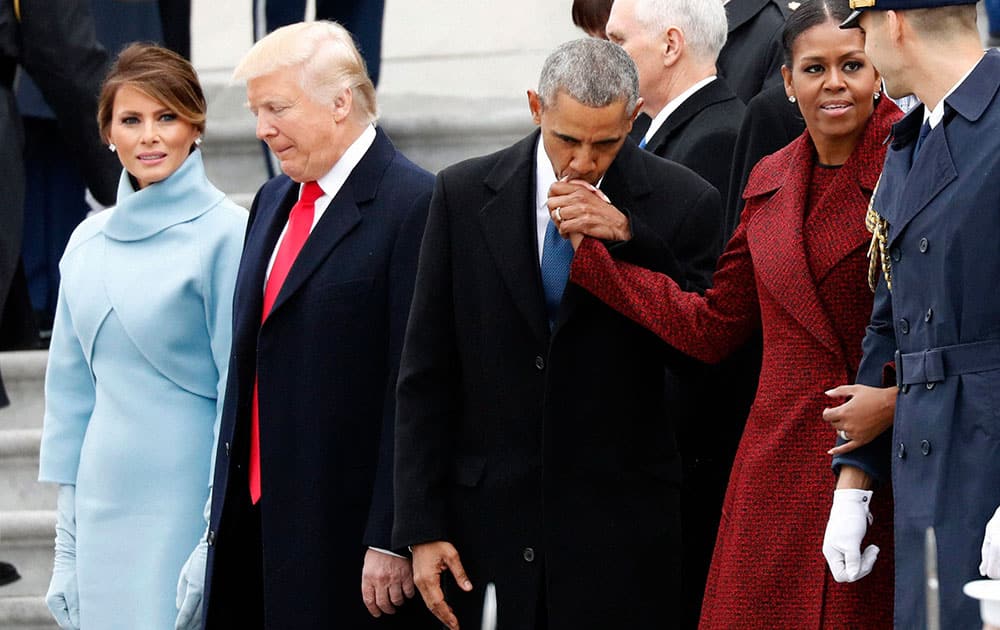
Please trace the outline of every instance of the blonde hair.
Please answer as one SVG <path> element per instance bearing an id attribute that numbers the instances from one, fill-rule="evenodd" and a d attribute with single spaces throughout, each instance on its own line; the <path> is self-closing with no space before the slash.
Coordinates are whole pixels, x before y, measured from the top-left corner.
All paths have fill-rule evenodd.
<path id="1" fill-rule="evenodd" d="M 349 87 L 353 94 L 353 101 L 369 122 L 374 122 L 378 115 L 374 85 L 368 75 L 365 64 L 350 33 L 338 23 L 329 21 L 297 23 L 279 28 L 260 40 L 247 52 L 234 71 L 232 77 L 234 81 L 245 81 L 281 70 L 296 69 L 300 72 L 300 84 L 310 98 L 319 103 L 332 105 L 337 95 Z"/>

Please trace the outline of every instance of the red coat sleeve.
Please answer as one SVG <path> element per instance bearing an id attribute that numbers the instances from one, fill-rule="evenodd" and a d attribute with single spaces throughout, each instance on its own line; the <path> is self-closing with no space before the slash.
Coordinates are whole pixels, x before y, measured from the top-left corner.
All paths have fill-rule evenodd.
<path id="1" fill-rule="evenodd" d="M 739 347 L 760 324 L 760 311 L 752 261 L 747 242 L 745 224 L 741 222 L 720 259 L 712 281 L 713 287 L 703 295 L 683 291 L 671 277 L 627 263 L 614 260 L 600 241 L 586 237 L 575 255 L 571 269 L 571 280 L 589 291 L 613 308 L 656 334 L 681 352 L 705 362 L 719 362 Z"/>

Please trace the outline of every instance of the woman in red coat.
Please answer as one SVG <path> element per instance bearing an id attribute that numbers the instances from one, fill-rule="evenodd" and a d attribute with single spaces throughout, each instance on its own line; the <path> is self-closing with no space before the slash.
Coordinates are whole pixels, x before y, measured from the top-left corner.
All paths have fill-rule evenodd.
<path id="1" fill-rule="evenodd" d="M 828 453 L 835 436 L 821 414 L 831 401 L 823 392 L 838 383 L 853 381 L 873 300 L 868 284 L 866 209 L 886 154 L 883 143 L 901 112 L 886 98 L 879 98 L 880 79 L 864 54 L 863 34 L 837 28 L 849 12 L 846 0 L 807 0 L 791 15 L 785 29 L 785 87 L 790 100 L 797 101 L 808 127 L 802 136 L 756 165 L 743 195 L 747 201 L 740 224 L 719 261 L 712 288 L 704 296 L 683 292 L 669 277 L 613 260 L 599 240 L 584 238 L 573 261 L 571 279 L 685 353 L 704 361 L 717 362 L 739 347 L 756 328 L 763 329 L 764 351 L 759 387 L 732 470 L 702 609 L 700 628 L 892 628 L 892 505 L 883 493 L 870 508 L 876 520 L 868 535 L 881 549 L 882 558 L 862 586 L 834 582 L 821 553 L 833 481 Z M 573 219 L 573 211 L 562 207 L 560 222 Z"/>

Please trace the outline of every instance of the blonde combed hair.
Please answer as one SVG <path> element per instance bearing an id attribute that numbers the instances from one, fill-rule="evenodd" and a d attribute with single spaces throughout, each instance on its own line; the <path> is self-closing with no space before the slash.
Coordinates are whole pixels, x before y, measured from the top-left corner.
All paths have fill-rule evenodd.
<path id="1" fill-rule="evenodd" d="M 232 74 L 233 81 L 246 81 L 281 70 L 299 70 L 301 87 L 315 102 L 332 105 L 338 93 L 348 88 L 352 90 L 354 106 L 371 122 L 377 121 L 378 111 L 375 90 L 363 60 L 350 33 L 338 23 L 329 21 L 296 23 L 277 29 L 260 40 L 247 52 Z"/>

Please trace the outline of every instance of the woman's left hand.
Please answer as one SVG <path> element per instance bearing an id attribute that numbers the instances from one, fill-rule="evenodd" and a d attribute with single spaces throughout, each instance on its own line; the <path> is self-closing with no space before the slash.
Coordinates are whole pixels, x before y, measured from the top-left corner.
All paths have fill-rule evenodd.
<path id="1" fill-rule="evenodd" d="M 822 416 L 837 432 L 839 436 L 847 442 L 830 450 L 828 454 L 835 456 L 850 452 L 872 441 L 892 425 L 898 387 L 880 388 L 856 384 L 839 386 L 824 393 L 832 399 L 848 399 L 840 405 L 824 409 Z"/>
<path id="2" fill-rule="evenodd" d="M 204 536 L 191 553 L 181 570 L 178 582 L 176 603 L 178 614 L 175 624 L 175 630 L 194 630 L 201 628 L 204 587 L 208 546 Z"/>

